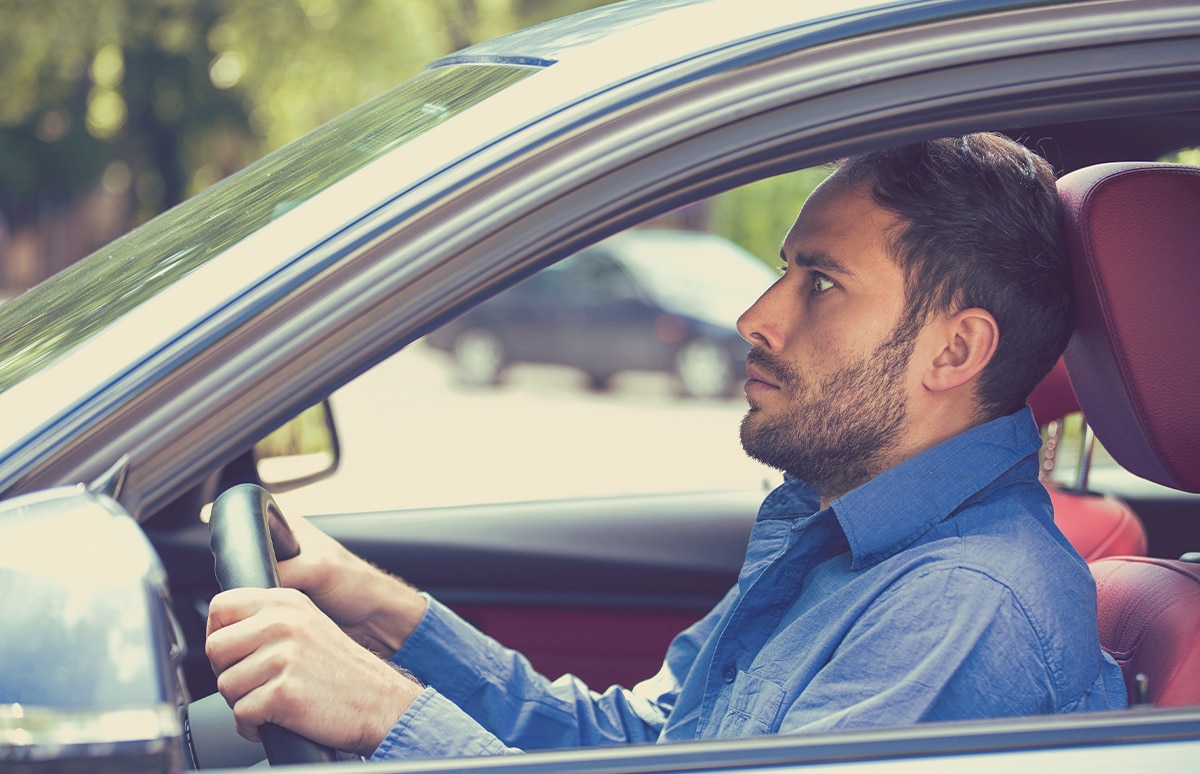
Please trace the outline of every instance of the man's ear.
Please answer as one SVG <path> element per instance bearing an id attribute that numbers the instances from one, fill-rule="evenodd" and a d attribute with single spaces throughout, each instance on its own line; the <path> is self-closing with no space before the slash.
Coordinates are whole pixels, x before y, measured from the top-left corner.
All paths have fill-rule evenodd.
<path id="1" fill-rule="evenodd" d="M 979 308 L 969 308 L 943 318 L 935 327 L 939 349 L 927 370 L 923 382 L 925 387 L 933 391 L 943 391 L 953 389 L 968 383 L 980 373 L 992 358 L 998 345 L 999 329 L 994 317 L 986 310 Z"/>

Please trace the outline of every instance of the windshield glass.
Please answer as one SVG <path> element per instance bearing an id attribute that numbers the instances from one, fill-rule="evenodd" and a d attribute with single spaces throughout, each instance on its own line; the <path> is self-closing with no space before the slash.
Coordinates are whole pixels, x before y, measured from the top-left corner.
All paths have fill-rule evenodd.
<path id="1" fill-rule="evenodd" d="M 102 249 L 4 306 L 0 320 L 0 392 L 43 368 L 117 318 L 290 209 L 404 143 L 536 71 L 532 68 L 498 64 L 463 64 L 426 71 L 212 187 Z"/>

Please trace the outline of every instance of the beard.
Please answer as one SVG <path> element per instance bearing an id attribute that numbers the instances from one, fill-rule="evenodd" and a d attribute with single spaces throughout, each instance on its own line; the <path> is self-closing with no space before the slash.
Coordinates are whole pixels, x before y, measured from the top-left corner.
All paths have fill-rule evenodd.
<path id="1" fill-rule="evenodd" d="M 793 366 L 756 347 L 747 355 L 747 363 L 756 366 L 777 384 L 788 401 L 780 415 L 766 416 L 753 399 L 741 424 L 741 444 L 748 455 L 769 466 L 806 481 L 827 501 L 868 481 L 889 466 L 887 461 L 899 440 L 907 415 L 907 397 L 904 384 L 906 368 L 915 346 L 916 332 L 911 325 L 901 325 L 869 356 L 843 366 L 817 383 L 806 381 Z"/>

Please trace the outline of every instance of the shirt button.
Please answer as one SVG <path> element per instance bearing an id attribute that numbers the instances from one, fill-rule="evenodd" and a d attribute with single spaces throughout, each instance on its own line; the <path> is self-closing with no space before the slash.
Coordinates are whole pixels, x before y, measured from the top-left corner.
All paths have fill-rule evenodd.
<path id="1" fill-rule="evenodd" d="M 727 685 L 735 681 L 737 671 L 735 664 L 728 664 L 724 669 L 722 675 L 723 680 Z"/>

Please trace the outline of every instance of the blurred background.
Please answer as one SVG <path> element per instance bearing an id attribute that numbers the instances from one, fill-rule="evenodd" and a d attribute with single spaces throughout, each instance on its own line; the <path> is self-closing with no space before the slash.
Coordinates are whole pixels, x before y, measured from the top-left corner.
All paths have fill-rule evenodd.
<path id="1" fill-rule="evenodd" d="M 0 0 L 0 300 L 20 293 L 125 232 L 335 116 L 402 81 L 439 56 L 542 20 L 605 4 L 605 0 L 267 0 L 251 3 L 225 0 Z M 786 178 L 747 189 L 679 214 L 672 225 L 719 232 L 771 262 L 796 207 L 821 174 Z"/>

